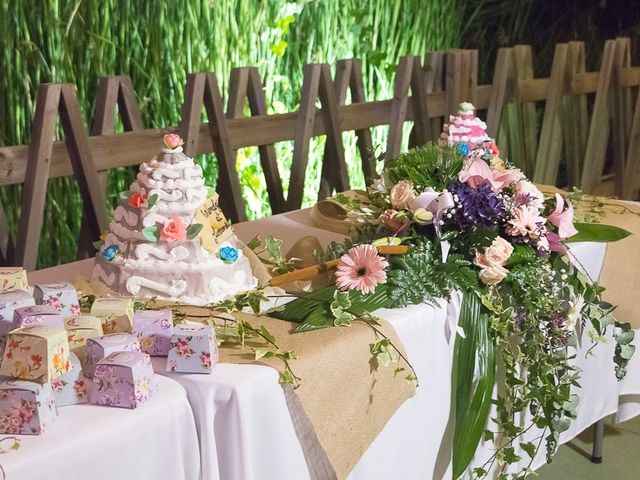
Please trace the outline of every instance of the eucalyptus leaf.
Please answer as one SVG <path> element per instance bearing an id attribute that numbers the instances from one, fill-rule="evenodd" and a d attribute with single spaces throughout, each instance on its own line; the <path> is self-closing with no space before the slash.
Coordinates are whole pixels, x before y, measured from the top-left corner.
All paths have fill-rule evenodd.
<path id="1" fill-rule="evenodd" d="M 573 223 L 578 232 L 577 234 L 564 241 L 573 243 L 578 242 L 613 242 L 621 240 L 632 234 L 628 231 L 618 227 L 603 224 L 589 223 Z"/>

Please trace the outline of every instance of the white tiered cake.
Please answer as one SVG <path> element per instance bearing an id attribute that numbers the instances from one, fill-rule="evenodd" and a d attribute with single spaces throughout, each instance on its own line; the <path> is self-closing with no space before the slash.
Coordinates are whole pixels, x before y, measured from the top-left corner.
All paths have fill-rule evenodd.
<path id="1" fill-rule="evenodd" d="M 175 133 L 164 136 L 165 147 L 151 162 L 141 164 L 136 180 L 131 184 L 130 191 L 121 195 L 122 200 L 114 212 L 114 218 L 96 257 L 94 276 L 111 290 L 122 295 L 141 297 L 152 297 L 198 305 L 218 302 L 241 292 L 255 288 L 258 282 L 253 275 L 249 260 L 238 247 L 238 240 L 217 205 L 217 194 L 205 186 L 201 167 L 182 152 L 183 141 Z"/>

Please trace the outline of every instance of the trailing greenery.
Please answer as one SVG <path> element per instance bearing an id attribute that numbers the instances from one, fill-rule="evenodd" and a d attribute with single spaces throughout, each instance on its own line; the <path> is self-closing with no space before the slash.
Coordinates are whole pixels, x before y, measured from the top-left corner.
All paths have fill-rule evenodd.
<path id="1" fill-rule="evenodd" d="M 399 56 L 407 54 L 422 55 L 426 52 L 460 46 L 461 3 L 457 0 L 337 0 L 315 1 L 189 0 L 181 2 L 117 0 L 95 2 L 23 1 L 0 0 L 0 28 L 3 40 L 0 57 L 0 145 L 28 144 L 37 86 L 45 82 L 70 82 L 76 84 L 84 118 L 92 117 L 98 77 L 122 73 L 131 76 L 146 127 L 177 126 L 187 73 L 203 71 L 214 71 L 225 94 L 231 68 L 250 65 L 258 67 L 264 83 L 269 114 L 293 111 L 298 107 L 304 63 L 325 62 L 333 65 L 337 59 L 355 57 L 362 59 L 367 99 L 391 98 L 393 90 L 393 76 Z M 74 260 L 81 218 L 81 202 L 75 181 L 69 178 L 49 181 L 45 218 L 53 219 L 43 232 L 38 264 L 42 267 Z M 270 213 L 257 147 L 239 150 L 237 164 L 250 219 Z M 304 201 L 307 206 L 316 199 L 324 137 L 312 140 Z M 353 133 L 344 135 L 347 162 L 352 185 L 359 187 L 365 185 Z M 7 211 L 11 232 L 14 236 L 21 197 L 20 187 L 0 188 L 0 200 Z M 117 192 L 127 190 L 134 177 L 134 169 L 117 169 L 109 173 L 108 196 L 111 206 L 117 202 Z M 276 144 L 279 165 L 286 191 L 292 151 L 292 141 Z M 215 184 L 216 172 L 215 156 L 200 156 L 208 184 Z M 384 144 L 385 127 L 373 129 L 374 145 Z"/>

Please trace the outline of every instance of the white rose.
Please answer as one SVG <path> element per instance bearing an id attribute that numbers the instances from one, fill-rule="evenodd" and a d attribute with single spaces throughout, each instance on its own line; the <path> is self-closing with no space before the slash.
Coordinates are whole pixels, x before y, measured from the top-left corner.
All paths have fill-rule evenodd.
<path id="1" fill-rule="evenodd" d="M 492 243 L 490 247 L 485 250 L 484 255 L 488 263 L 492 265 L 504 265 L 510 257 L 513 251 L 513 245 L 501 237 L 497 237 Z"/>
<path id="2" fill-rule="evenodd" d="M 506 277 L 509 272 L 507 269 L 499 265 L 495 265 L 488 268 L 484 268 L 480 270 L 479 277 L 482 282 L 489 285 L 494 285 L 498 284 Z"/>

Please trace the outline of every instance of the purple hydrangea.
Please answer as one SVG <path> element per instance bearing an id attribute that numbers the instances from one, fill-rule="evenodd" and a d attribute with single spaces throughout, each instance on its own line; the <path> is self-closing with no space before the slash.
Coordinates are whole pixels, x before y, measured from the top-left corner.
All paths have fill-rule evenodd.
<path id="1" fill-rule="evenodd" d="M 454 216 L 454 220 L 462 230 L 463 229 L 479 224 L 487 226 L 492 226 L 498 221 L 504 218 L 505 212 L 503 201 L 492 189 L 488 183 L 484 183 L 479 185 L 474 188 L 465 183 L 457 182 L 450 186 L 450 191 L 452 191 L 456 200 L 456 204 Z"/>

